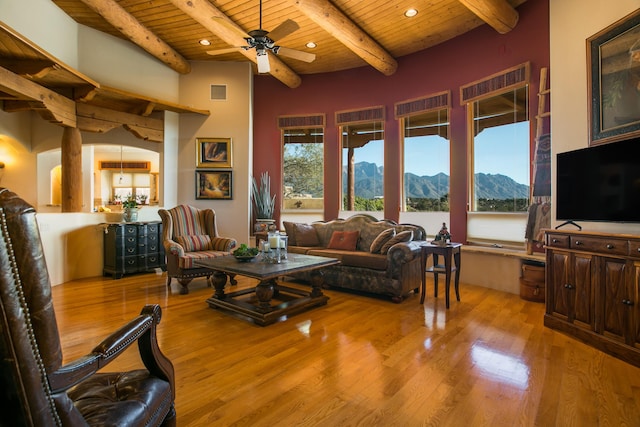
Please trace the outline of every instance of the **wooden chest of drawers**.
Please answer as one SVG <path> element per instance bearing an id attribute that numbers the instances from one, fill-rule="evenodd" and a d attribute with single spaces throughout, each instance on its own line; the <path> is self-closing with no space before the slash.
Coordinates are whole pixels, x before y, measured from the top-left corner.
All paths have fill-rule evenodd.
<path id="1" fill-rule="evenodd" d="M 103 275 L 111 275 L 118 280 L 125 274 L 154 271 L 157 267 L 166 270 L 164 251 L 162 243 L 162 224 L 159 220 L 150 222 L 120 223 L 105 224 L 104 248 L 104 258 Z"/>

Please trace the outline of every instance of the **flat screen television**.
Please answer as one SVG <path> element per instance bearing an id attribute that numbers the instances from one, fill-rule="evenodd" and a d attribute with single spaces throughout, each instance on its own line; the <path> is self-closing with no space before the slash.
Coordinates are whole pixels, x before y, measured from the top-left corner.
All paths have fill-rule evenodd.
<path id="1" fill-rule="evenodd" d="M 558 220 L 577 221 L 640 222 L 640 138 L 636 138 L 557 154 L 556 195 L 556 215 Z"/>

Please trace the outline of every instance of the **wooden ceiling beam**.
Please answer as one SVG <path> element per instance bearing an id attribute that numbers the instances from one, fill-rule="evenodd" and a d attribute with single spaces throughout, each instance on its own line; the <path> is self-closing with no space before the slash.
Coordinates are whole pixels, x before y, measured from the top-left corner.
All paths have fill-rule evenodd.
<path id="1" fill-rule="evenodd" d="M 122 126 L 137 137 L 141 139 L 157 142 L 163 142 L 163 131 L 164 129 L 163 120 L 127 113 L 90 105 L 79 103 L 77 104 L 78 128 L 84 131 L 103 133 L 117 127 Z"/>
<path id="2" fill-rule="evenodd" d="M 519 19 L 519 13 L 505 0 L 458 0 L 465 6 L 481 19 L 501 34 L 505 34 L 514 29 Z"/>
<path id="3" fill-rule="evenodd" d="M 292 0 L 292 3 L 309 18 L 352 51 L 366 62 L 383 74 L 388 76 L 394 74 L 397 69 L 397 61 L 381 46 L 348 17 L 328 0 Z"/>
<path id="4" fill-rule="evenodd" d="M 171 0 L 169 1 L 209 31 L 218 37 L 232 47 L 243 46 L 247 44 L 244 38 L 248 35 L 245 31 L 207 0 Z M 301 83 L 301 77 L 283 62 L 275 55 L 268 55 L 271 69 L 270 74 L 290 88 L 297 88 Z M 253 62 L 257 64 L 256 53 L 254 49 L 248 50 L 240 49 L 239 52 Z"/>
<path id="5" fill-rule="evenodd" d="M 116 2 L 113 0 L 80 0 L 85 4 L 101 16 L 112 25 L 133 42 L 165 64 L 179 73 L 183 74 L 187 74 L 191 71 L 191 67 L 188 61 L 151 31 L 143 25 Z"/>
<path id="6" fill-rule="evenodd" d="M 0 67 L 0 90 L 10 95 L 15 96 L 16 101 L 4 101 L 4 111 L 15 111 L 19 108 L 24 108 L 25 102 L 30 108 L 38 112 L 44 119 L 53 123 L 69 127 L 76 127 L 75 102 L 55 92 L 16 74 L 4 68 Z M 16 109 L 12 110 L 12 104 Z"/>

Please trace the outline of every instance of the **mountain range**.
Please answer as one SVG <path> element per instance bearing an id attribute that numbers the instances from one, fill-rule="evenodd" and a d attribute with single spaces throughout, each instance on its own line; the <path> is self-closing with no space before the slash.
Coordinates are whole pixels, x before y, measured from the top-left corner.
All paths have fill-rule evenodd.
<path id="1" fill-rule="evenodd" d="M 502 199 L 529 198 L 529 186 L 515 182 L 512 178 L 499 174 L 476 173 L 475 180 L 477 186 L 476 197 L 487 199 Z M 412 173 L 405 173 L 405 185 L 407 189 L 406 198 L 439 198 L 444 196 L 448 193 L 449 183 L 449 176 L 443 173 L 432 176 L 419 176 Z M 355 194 L 367 198 L 380 197 L 383 193 L 383 167 L 378 166 L 374 163 L 364 162 L 355 163 Z M 346 168 L 343 168 L 343 181 L 346 190 Z"/>

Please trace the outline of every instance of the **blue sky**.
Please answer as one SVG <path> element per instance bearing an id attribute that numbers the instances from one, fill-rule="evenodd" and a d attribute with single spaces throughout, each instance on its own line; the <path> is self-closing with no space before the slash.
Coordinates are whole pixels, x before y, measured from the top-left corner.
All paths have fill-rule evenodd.
<path id="1" fill-rule="evenodd" d="M 529 174 L 530 162 L 528 154 L 529 134 L 529 122 L 521 122 L 514 125 L 494 127 L 483 130 L 476 138 L 475 163 L 477 172 L 481 172 L 489 174 L 502 174 L 510 177 L 519 183 L 529 185 Z M 405 170 L 420 176 L 432 176 L 442 172 L 449 175 L 449 158 L 448 141 L 436 136 L 411 138 L 404 143 L 409 144 L 413 154 L 405 159 L 406 164 Z M 364 147 L 356 152 L 356 162 L 364 161 L 381 165 L 383 156 L 383 141 L 372 141 Z"/>

